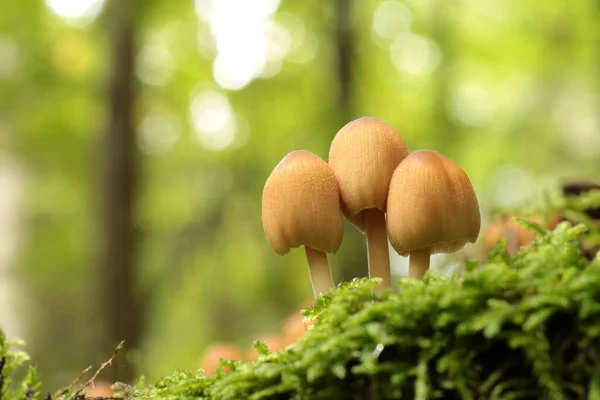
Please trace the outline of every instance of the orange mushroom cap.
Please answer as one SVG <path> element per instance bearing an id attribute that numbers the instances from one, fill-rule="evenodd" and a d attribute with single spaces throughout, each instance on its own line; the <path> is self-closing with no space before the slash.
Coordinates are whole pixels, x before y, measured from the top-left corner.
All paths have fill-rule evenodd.
<path id="1" fill-rule="evenodd" d="M 292 248 L 304 246 L 326 253 L 336 253 L 340 246 L 343 236 L 343 221 L 340 207 L 339 192 L 334 172 L 327 163 L 309 151 L 300 150 L 289 153 L 275 168 L 267 180 L 264 188 L 262 200 L 262 222 L 267 240 L 276 253 L 283 256 Z"/>
<path id="2" fill-rule="evenodd" d="M 466 173 L 453 161 L 437 152 L 428 150 L 420 150 L 412 153 L 402 161 L 394 173 L 390 184 L 387 213 L 387 225 L 389 238 L 392 245 L 399 254 L 406 255 L 415 250 L 430 248 L 431 254 L 456 252 L 467 243 L 476 241 L 480 230 L 481 219 L 477 197 Z"/>
<path id="3" fill-rule="evenodd" d="M 375 118 L 365 117 L 354 120 L 343 127 L 336 135 L 331 144 L 329 155 L 329 163 L 334 171 L 338 182 L 344 216 L 362 232 L 366 229 L 362 211 L 367 209 L 376 208 L 385 213 L 390 181 L 393 173 L 397 166 L 408 154 L 404 140 L 392 126 Z"/>

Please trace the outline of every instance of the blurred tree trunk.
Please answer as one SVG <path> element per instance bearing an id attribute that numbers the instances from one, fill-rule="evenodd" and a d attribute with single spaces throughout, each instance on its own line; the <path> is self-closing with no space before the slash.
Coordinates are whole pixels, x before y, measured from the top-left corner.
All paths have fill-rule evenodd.
<path id="1" fill-rule="evenodd" d="M 333 0 L 333 37 L 335 56 L 335 80 L 337 84 L 338 96 L 337 106 L 339 123 L 337 125 L 337 130 L 356 117 L 354 106 L 354 72 L 356 49 L 356 43 L 353 26 L 352 15 L 355 0 Z M 367 253 L 364 243 L 364 236 L 359 233 L 354 226 L 345 221 L 346 239 L 353 237 L 358 243 L 363 242 L 362 245 L 354 246 L 350 249 L 340 253 L 340 257 L 337 261 L 339 267 L 334 269 L 334 277 L 336 281 L 342 280 L 346 281 L 358 276 L 368 276 L 366 265 Z M 333 130 L 332 136 L 338 132 Z"/>
<path id="2" fill-rule="evenodd" d="M 100 302 L 103 324 L 102 329 L 101 350 L 108 356 L 120 340 L 126 340 L 126 349 L 136 349 L 139 339 L 139 326 L 134 308 L 134 285 L 135 245 L 133 204 L 136 185 L 136 156 L 133 120 L 134 88 L 134 37 L 133 16 L 134 2 L 129 0 L 113 0 L 107 9 L 110 35 L 109 45 L 110 67 L 108 102 L 108 120 L 105 140 L 104 177 L 105 181 L 102 193 L 104 204 L 104 248 L 100 274 Z M 122 354 L 112 368 L 106 370 L 112 380 L 130 381 L 134 375 L 133 367 Z"/>
<path id="3" fill-rule="evenodd" d="M 436 124 L 435 144 L 436 148 L 451 157 L 455 156 L 455 149 L 460 148 L 458 133 L 458 129 L 455 122 L 449 116 L 449 106 L 451 99 L 454 80 L 456 49 L 455 27 L 453 25 L 452 17 L 460 6 L 459 0 L 432 2 L 432 26 L 431 30 L 432 38 L 440 47 L 443 57 L 435 75 L 435 89 L 434 120 Z"/>
<path id="4" fill-rule="evenodd" d="M 351 20 L 351 13 L 354 0 L 335 0 L 333 4 L 334 6 L 334 39 L 336 55 L 336 75 L 338 86 L 338 101 L 340 116 L 344 125 L 353 117 L 352 103 L 353 91 L 352 85 L 353 83 L 353 69 L 355 49 L 355 43 L 353 35 Z"/>

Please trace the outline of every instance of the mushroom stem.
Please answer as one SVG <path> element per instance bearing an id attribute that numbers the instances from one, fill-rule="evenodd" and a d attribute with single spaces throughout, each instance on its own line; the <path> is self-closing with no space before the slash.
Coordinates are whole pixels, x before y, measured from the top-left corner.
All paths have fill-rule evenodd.
<path id="1" fill-rule="evenodd" d="M 388 241 L 387 235 L 385 214 L 380 210 L 376 208 L 363 210 L 367 238 L 368 260 L 368 269 L 370 278 L 382 278 L 382 283 L 374 290 L 379 294 L 391 287 L 391 280 L 390 263 Z"/>
<path id="2" fill-rule="evenodd" d="M 308 246 L 305 246 L 306 257 L 308 262 L 314 296 L 318 298 L 319 294 L 327 292 L 334 287 L 333 279 L 327 258 L 326 253 L 314 249 Z"/>
<path id="3" fill-rule="evenodd" d="M 421 249 L 418 249 L 410 252 L 409 263 L 409 270 L 408 274 L 409 278 L 422 279 L 426 273 L 429 269 L 430 261 L 430 255 L 431 251 L 430 248 L 425 248 Z"/>

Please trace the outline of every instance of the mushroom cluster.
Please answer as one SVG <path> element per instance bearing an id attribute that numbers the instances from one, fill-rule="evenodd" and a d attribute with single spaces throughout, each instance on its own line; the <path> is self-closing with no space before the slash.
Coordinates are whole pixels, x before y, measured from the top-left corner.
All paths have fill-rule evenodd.
<path id="1" fill-rule="evenodd" d="M 469 178 L 460 166 L 438 152 L 421 149 L 410 154 L 402 137 L 392 126 L 376 118 L 364 117 L 350 122 L 336 134 L 331 144 L 328 162 L 305 150 L 295 151 L 285 156 L 269 176 L 264 187 L 262 202 L 262 219 L 266 239 L 277 254 L 286 255 L 292 248 L 305 247 L 314 296 L 328 292 L 334 285 L 326 253 L 337 253 L 343 238 L 343 216 L 366 236 L 369 278 L 381 278 L 382 283 L 377 289 L 379 293 L 391 287 L 391 277 L 388 240 L 399 255 L 410 257 L 408 277 L 421 278 L 428 271 L 431 254 L 455 252 L 478 239 L 481 221 L 478 202 Z"/>

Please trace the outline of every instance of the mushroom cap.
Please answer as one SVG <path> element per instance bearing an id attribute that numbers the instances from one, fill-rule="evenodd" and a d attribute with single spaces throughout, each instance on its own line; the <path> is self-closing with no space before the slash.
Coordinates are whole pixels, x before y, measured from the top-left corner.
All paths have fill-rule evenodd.
<path id="1" fill-rule="evenodd" d="M 339 192 L 334 172 L 326 162 L 312 153 L 299 149 L 286 155 L 269 176 L 264 187 L 262 202 L 262 221 L 266 239 L 277 254 L 284 255 L 292 248 L 307 246 L 326 253 L 335 253 L 340 247 L 343 236 L 343 220 L 340 207 Z"/>
<path id="2" fill-rule="evenodd" d="M 342 204 L 343 215 L 361 231 L 365 230 L 364 218 L 361 212 L 366 209 L 375 208 L 385 212 L 389 185 L 393 172 L 401 161 L 409 154 L 403 139 L 395 129 L 387 123 L 371 117 L 362 117 L 347 124 L 337 133 L 331 144 L 329 155 L 329 163 L 334 171 L 338 182 Z"/>
<path id="3" fill-rule="evenodd" d="M 431 254 L 456 252 L 467 243 L 476 241 L 480 230 L 481 219 L 477 197 L 468 177 L 461 167 L 448 158 L 434 151 L 421 150 L 412 153 L 402 161 L 394 173 L 390 185 L 387 213 L 387 228 L 390 241 L 395 250 L 402 255 L 406 255 L 415 250 L 426 248 L 431 248 Z"/>

